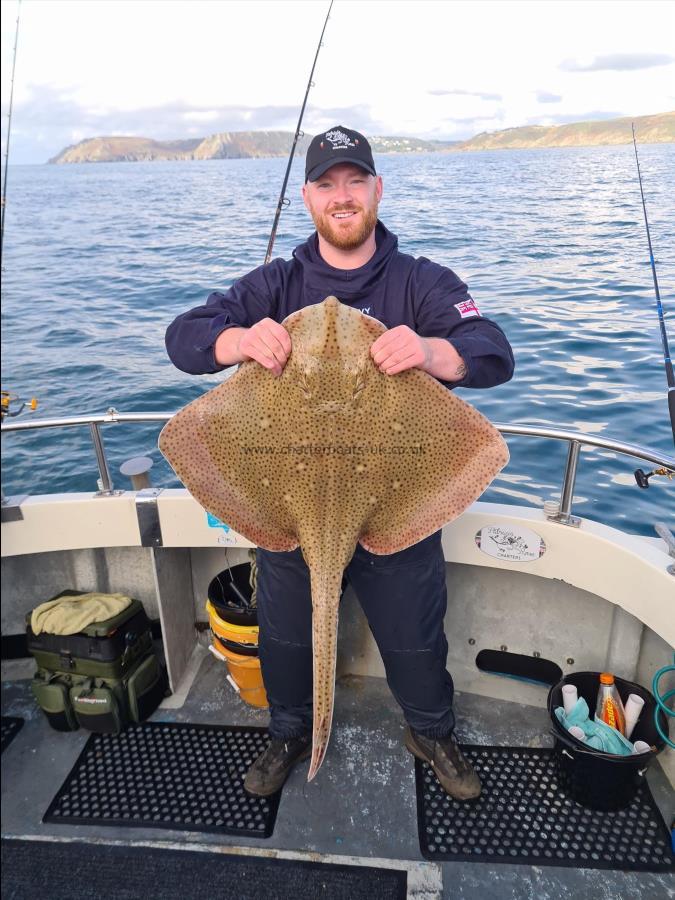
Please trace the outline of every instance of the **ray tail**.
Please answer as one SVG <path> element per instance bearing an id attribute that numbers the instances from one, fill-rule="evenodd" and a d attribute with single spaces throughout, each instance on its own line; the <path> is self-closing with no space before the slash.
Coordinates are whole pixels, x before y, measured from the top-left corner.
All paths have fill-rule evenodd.
<path id="1" fill-rule="evenodd" d="M 312 753 L 308 781 L 312 780 L 318 771 L 325 756 L 331 731 L 334 701 L 337 648 L 338 616 L 342 570 L 340 569 L 336 577 L 325 577 L 312 571 L 312 603 L 313 607 L 312 622 L 313 644 L 313 734 Z"/>

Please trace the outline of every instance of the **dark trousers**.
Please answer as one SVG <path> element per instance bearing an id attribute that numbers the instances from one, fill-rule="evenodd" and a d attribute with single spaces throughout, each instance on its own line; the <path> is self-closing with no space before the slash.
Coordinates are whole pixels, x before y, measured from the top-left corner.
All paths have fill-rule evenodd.
<path id="1" fill-rule="evenodd" d="M 446 737 L 454 728 L 452 677 L 445 669 L 448 647 L 443 627 L 447 603 L 444 560 L 441 544 L 441 533 L 437 532 L 410 548 L 388 556 L 377 556 L 366 551 L 359 545 L 345 572 L 345 580 L 352 585 L 362 607 L 384 662 L 388 685 L 403 711 L 406 721 L 414 730 L 430 737 Z M 262 672 L 270 705 L 270 735 L 275 738 L 289 738 L 310 732 L 312 727 L 312 645 L 310 576 L 300 550 L 279 553 L 257 549 L 259 648 Z"/>

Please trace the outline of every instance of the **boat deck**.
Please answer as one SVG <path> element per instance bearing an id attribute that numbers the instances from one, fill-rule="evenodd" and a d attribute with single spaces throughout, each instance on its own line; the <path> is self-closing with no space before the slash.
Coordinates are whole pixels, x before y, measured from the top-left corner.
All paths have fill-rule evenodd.
<path id="1" fill-rule="evenodd" d="M 187 847 L 216 851 L 292 857 L 405 868 L 408 872 L 408 896 L 420 900 L 436 898 L 552 898 L 599 897 L 660 899 L 673 896 L 672 875 L 473 862 L 431 863 L 422 859 L 418 841 L 413 760 L 402 744 L 403 724 L 401 713 L 382 678 L 348 676 L 338 680 L 332 739 L 325 762 L 313 783 L 306 782 L 308 762 L 301 763 L 284 786 L 273 836 L 265 840 L 153 828 L 98 827 L 42 824 L 41 818 L 89 737 L 87 732 L 59 733 L 52 731 L 32 699 L 25 662 L 3 664 L 2 714 L 22 717 L 26 722 L 2 757 L 2 836 Z M 545 689 L 541 687 L 541 708 L 467 693 L 456 694 L 457 734 L 464 743 L 540 747 L 551 746 Z M 176 709 L 174 697 L 156 711 L 152 720 L 207 724 L 266 725 L 267 713 L 244 705 L 226 680 L 224 666 L 199 646 L 197 653 L 198 671 L 183 705 Z M 667 823 L 675 812 L 674 794 L 658 763 L 647 773 L 653 794 Z M 195 885 L 195 898 L 203 894 L 204 885 Z M 217 779 L 217 772 L 204 772 L 205 779 Z"/>

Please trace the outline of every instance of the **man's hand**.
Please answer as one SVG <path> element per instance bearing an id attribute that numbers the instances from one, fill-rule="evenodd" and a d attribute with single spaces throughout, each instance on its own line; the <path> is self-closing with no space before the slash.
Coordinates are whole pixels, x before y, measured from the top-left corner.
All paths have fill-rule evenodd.
<path id="1" fill-rule="evenodd" d="M 371 346 L 370 355 L 382 373 L 389 375 L 394 375 L 412 368 L 418 368 L 443 381 L 452 382 L 460 381 L 468 374 L 464 361 L 450 341 L 442 338 L 422 338 L 406 325 L 400 325 L 385 332 Z"/>
<path id="2" fill-rule="evenodd" d="M 277 377 L 281 374 L 291 352 L 291 338 L 284 326 L 269 318 L 265 318 L 249 328 L 231 328 L 222 333 L 215 342 L 215 360 L 222 365 L 231 365 L 251 359 L 268 369 Z"/>
<path id="3" fill-rule="evenodd" d="M 265 318 L 244 331 L 239 341 L 238 348 L 244 360 L 253 359 L 266 368 L 271 370 L 275 376 L 280 376 L 291 352 L 291 339 L 289 334 L 283 326 L 270 318 Z"/>
<path id="4" fill-rule="evenodd" d="M 370 350 L 371 356 L 382 373 L 392 375 L 415 367 L 425 369 L 431 362 L 432 352 L 427 340 L 422 338 L 406 325 L 399 325 L 385 332 L 373 343 Z"/>

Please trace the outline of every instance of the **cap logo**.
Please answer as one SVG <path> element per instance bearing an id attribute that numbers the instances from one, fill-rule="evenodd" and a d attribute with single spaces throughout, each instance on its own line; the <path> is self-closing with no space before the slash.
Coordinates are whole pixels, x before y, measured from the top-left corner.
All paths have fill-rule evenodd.
<path id="1" fill-rule="evenodd" d="M 342 131 L 338 129 L 327 132 L 325 135 L 326 140 L 330 142 L 332 150 L 338 150 L 351 148 L 356 146 L 356 143 L 350 139 L 348 135 Z"/>

